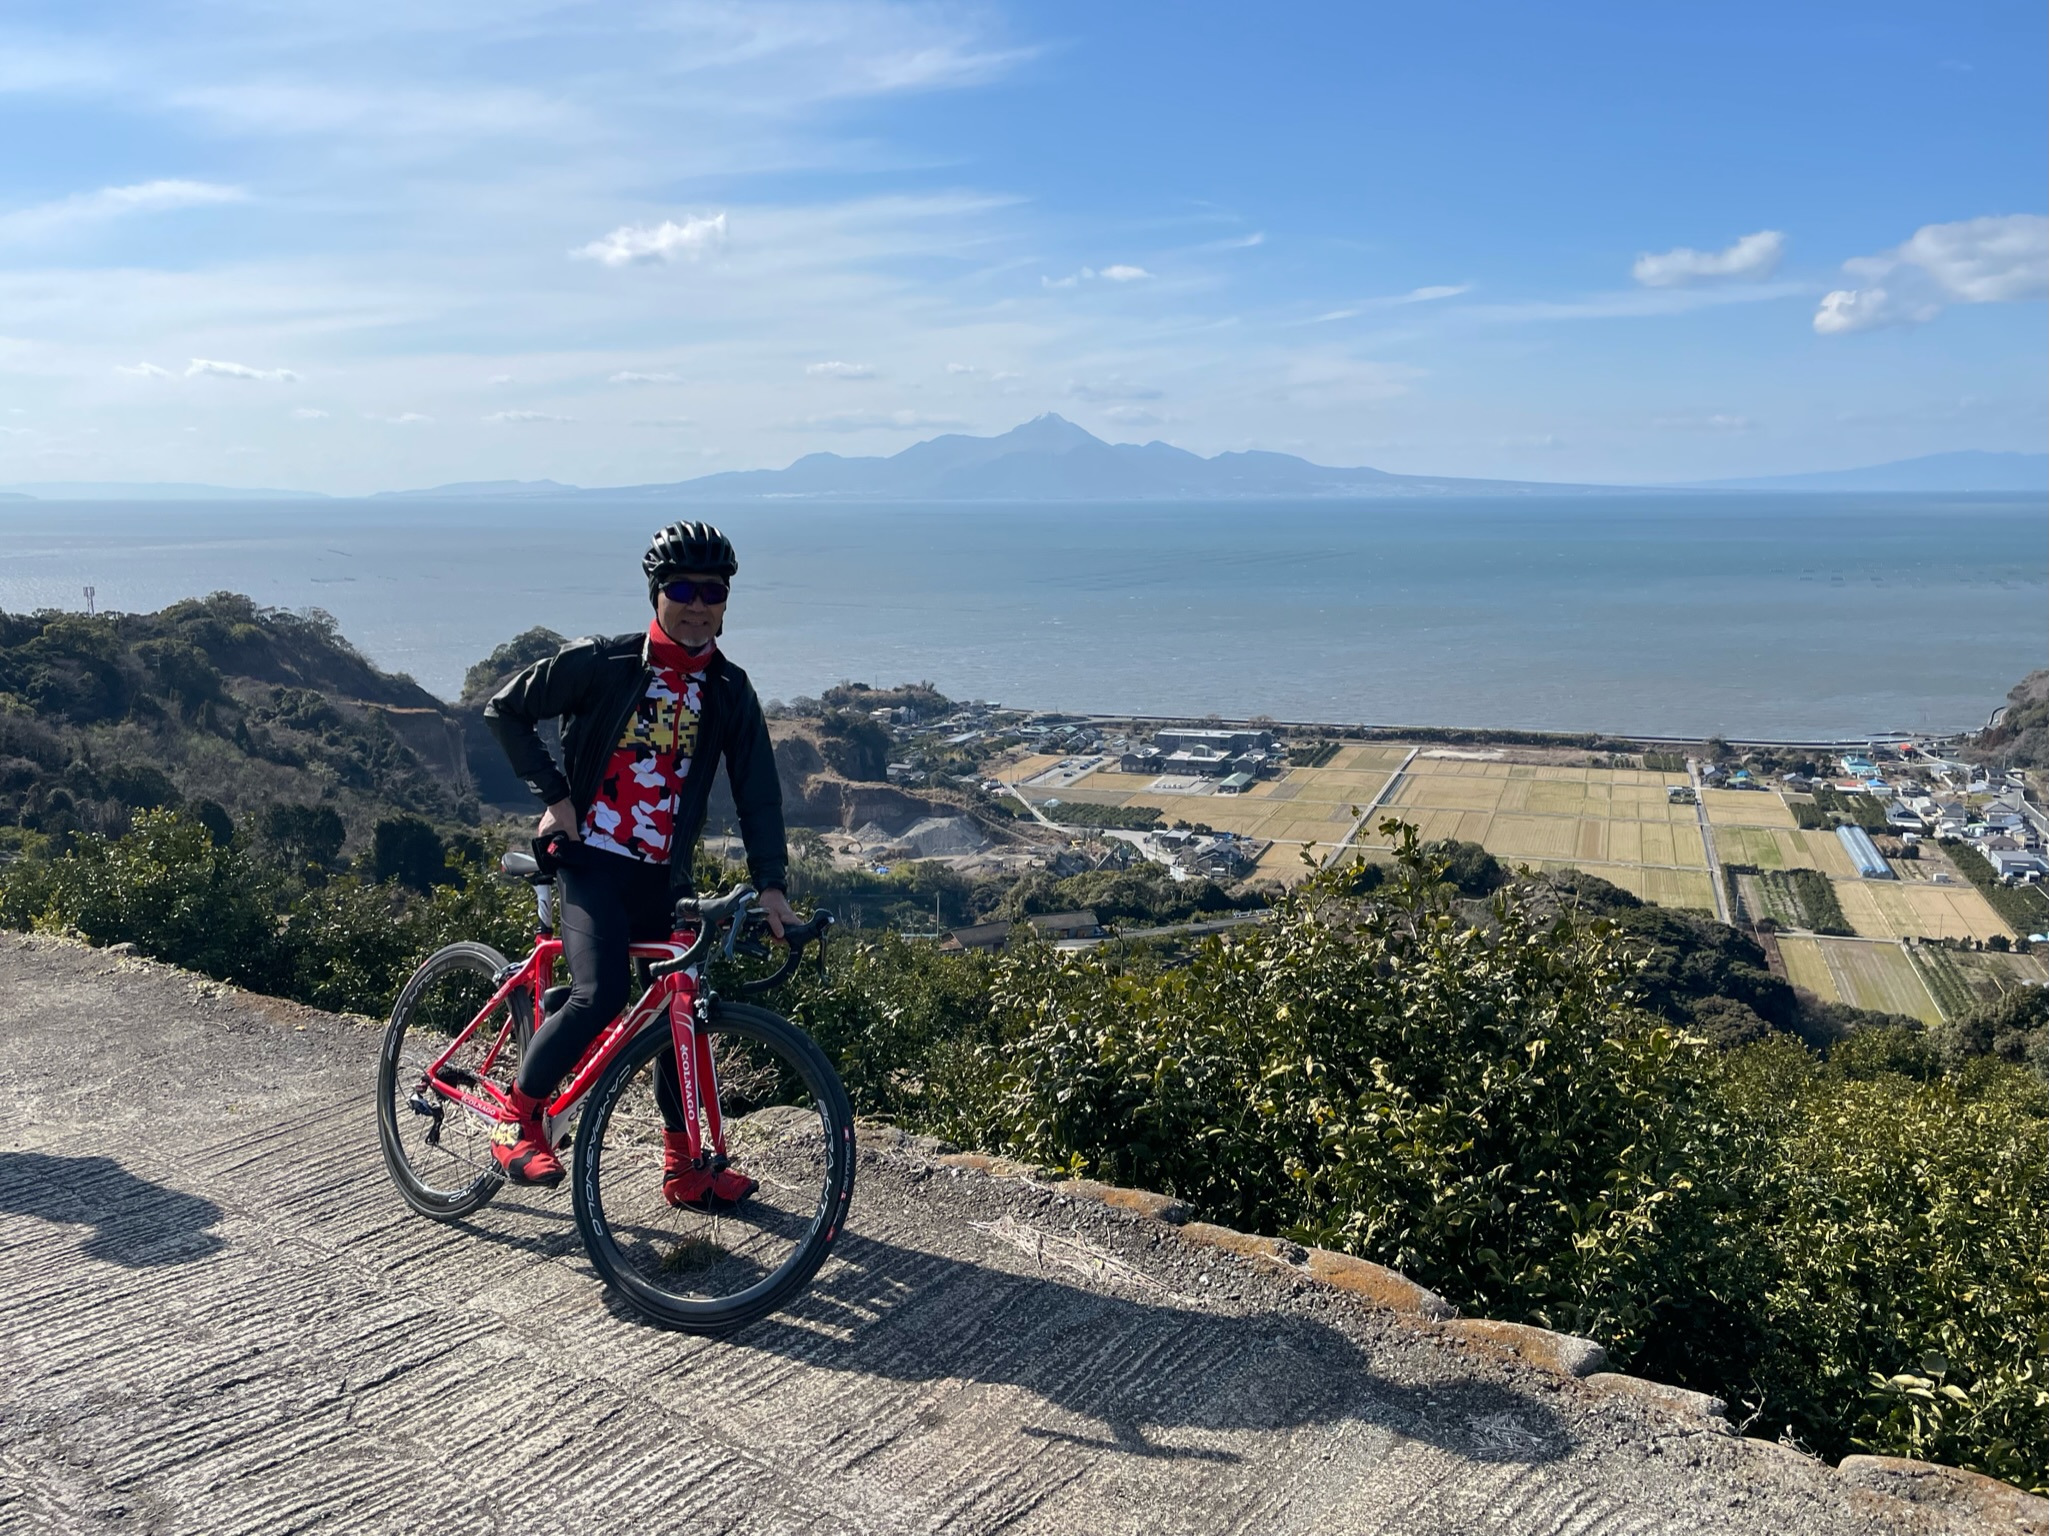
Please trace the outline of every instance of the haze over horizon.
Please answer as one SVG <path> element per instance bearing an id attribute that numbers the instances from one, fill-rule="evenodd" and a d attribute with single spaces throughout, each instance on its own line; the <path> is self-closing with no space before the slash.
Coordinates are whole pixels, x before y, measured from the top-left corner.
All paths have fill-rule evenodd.
<path id="1" fill-rule="evenodd" d="M 1202 455 L 1254 448 L 1407 474 L 1636 484 L 1795 474 L 1964 450 L 2040 452 L 2045 436 L 2044 16 L 2007 5 L 1591 15 L 1465 3 L 1410 16 L 1325 5 L 1260 17 L 1180 8 L 897 4 L 497 6 L 452 1 L 300 17 L 265 7 L 18 6 L 0 26 L 0 123 L 36 152 L 0 167 L 0 482 L 187 481 L 352 493 L 477 479 L 629 485 L 786 464 L 813 450 L 882 456 L 947 431 L 990 435 L 1052 410 L 1109 440 L 1163 439 Z"/>

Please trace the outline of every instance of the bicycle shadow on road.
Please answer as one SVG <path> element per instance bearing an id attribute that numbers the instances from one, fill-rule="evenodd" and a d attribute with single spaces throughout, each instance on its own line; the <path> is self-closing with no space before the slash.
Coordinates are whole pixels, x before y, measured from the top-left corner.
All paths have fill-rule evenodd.
<path id="1" fill-rule="evenodd" d="M 79 1247 L 86 1256 L 128 1268 L 151 1268 L 192 1262 L 209 1257 L 226 1247 L 226 1240 L 211 1230 L 223 1213 L 212 1201 L 144 1179 L 106 1156 L 63 1156 L 32 1152 L 0 1152 L 0 1215 L 25 1216 L 60 1225 L 92 1225 L 95 1230 Z"/>
<path id="2" fill-rule="evenodd" d="M 1570 1449 L 1570 1436 L 1553 1408 L 1537 1398 L 1463 1369 L 1447 1356 L 1444 1379 L 1421 1385 L 1396 1381 L 1376 1370 L 1369 1354 L 1336 1326 L 1296 1313 L 1230 1314 L 1200 1310 L 1167 1295 L 1144 1301 L 1041 1274 L 1018 1274 L 849 1234 L 842 1235 L 831 1264 L 807 1295 L 784 1312 L 731 1336 L 729 1345 L 771 1353 L 815 1368 L 914 1384 L 954 1379 L 1021 1389 L 1110 1432 L 1107 1440 L 1060 1429 L 1024 1427 L 1024 1435 L 1145 1456 L 1237 1462 L 1232 1450 L 1163 1445 L 1147 1431 L 1285 1431 L 1350 1419 L 1377 1425 L 1476 1462 L 1530 1464 L 1560 1460 Z"/>

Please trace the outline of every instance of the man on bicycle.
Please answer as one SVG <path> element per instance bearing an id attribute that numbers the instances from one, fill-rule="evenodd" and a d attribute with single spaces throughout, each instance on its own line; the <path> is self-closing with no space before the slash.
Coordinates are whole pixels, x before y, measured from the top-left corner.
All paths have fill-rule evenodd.
<path id="1" fill-rule="evenodd" d="M 786 898 L 787 852 L 779 783 L 762 709 L 747 676 L 716 647 L 737 562 L 730 540 L 707 522 L 679 522 L 656 532 L 642 562 L 655 615 L 645 633 L 581 639 L 514 676 L 490 700 L 483 713 L 516 771 L 546 806 L 536 836 L 552 842 L 558 858 L 557 928 L 573 983 L 566 1000 L 548 1013 L 527 1047 L 507 1109 L 493 1135 L 493 1154 L 512 1182 L 553 1187 L 564 1174 L 541 1124 L 541 1107 L 627 1000 L 630 983 L 628 945 L 669 938 L 675 901 L 692 893 L 691 869 L 717 764 L 724 758 L 754 885 L 775 936 L 796 920 Z M 655 1086 L 666 1126 L 663 1190 L 670 1204 L 699 1210 L 731 1206 L 753 1192 L 756 1183 L 731 1168 L 708 1171 L 690 1163 L 673 1055 L 664 1053 Z M 538 721 L 560 717 L 564 761 L 559 766 L 537 733 Z"/>

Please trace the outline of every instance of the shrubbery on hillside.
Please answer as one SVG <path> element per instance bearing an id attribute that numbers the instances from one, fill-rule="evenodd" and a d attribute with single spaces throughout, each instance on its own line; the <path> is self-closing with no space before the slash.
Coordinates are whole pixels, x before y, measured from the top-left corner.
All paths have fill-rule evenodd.
<path id="1" fill-rule="evenodd" d="M 0 925 L 73 931 L 95 943 L 133 942 L 142 952 L 237 984 L 333 1010 L 381 1013 L 419 960 L 445 942 L 468 937 L 516 950 L 531 936 L 531 899 L 523 889 L 482 875 L 473 864 L 444 865 L 429 895 L 410 895 L 403 886 L 321 871 L 309 882 L 293 855 L 233 836 L 219 840 L 202 824 L 171 811 L 139 812 L 132 831 L 117 839 L 84 835 L 67 855 L 49 862 L 20 858 L 0 867 Z"/>
<path id="2" fill-rule="evenodd" d="M 394 808 L 445 822 L 474 820 L 474 810 L 446 763 L 423 763 L 392 723 L 428 722 L 424 748 L 433 754 L 432 721 L 442 707 L 409 679 L 380 672 L 352 647 L 323 613 L 262 609 L 245 597 L 222 593 L 173 604 L 156 614 L 0 614 L 0 829 L 13 829 L 12 841 L 122 833 L 135 812 L 184 805 L 196 816 L 212 801 L 241 816 L 277 802 L 323 801 L 360 828 Z"/>

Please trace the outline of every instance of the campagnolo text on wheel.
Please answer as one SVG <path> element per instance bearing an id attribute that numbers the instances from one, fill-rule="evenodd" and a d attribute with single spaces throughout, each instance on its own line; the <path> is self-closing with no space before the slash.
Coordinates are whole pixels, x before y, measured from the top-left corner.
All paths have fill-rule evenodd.
<path id="1" fill-rule="evenodd" d="M 598 1272 L 633 1308 L 665 1325 L 709 1333 L 734 1329 L 786 1303 L 816 1275 L 845 1219 L 855 1167 L 851 1109 L 833 1066 L 801 1029 L 740 997 L 781 985 L 832 923 L 824 912 L 800 924 L 785 895 L 787 856 L 778 780 L 762 710 L 747 677 L 717 647 L 737 563 L 730 542 L 709 524 L 683 522 L 657 532 L 642 563 L 656 616 L 643 634 L 576 641 L 507 681 L 484 712 L 514 767 L 545 805 L 532 855 L 508 854 L 504 872 L 535 883 L 539 921 L 533 951 L 516 964 L 482 943 L 456 943 L 430 956 L 400 994 L 385 1037 L 377 1093 L 381 1144 L 394 1182 L 415 1211 L 444 1220 L 476 1211 L 508 1183 L 553 1188 L 568 1175 L 582 1239 Z M 747 854 L 750 880 L 715 898 L 699 898 L 689 878 L 714 774 L 724 762 Z M 769 942 L 788 946 L 781 969 L 720 994 L 706 978 L 712 959 L 762 951 Z M 541 741 L 539 723 L 560 720 L 562 762 Z M 628 1007 L 636 965 L 645 987 Z"/>

